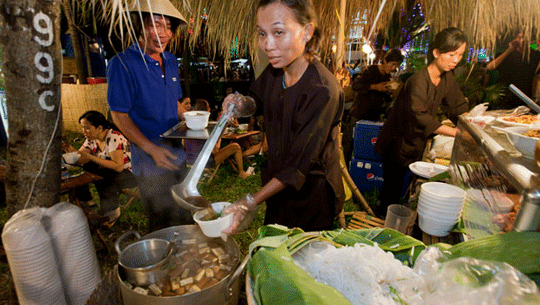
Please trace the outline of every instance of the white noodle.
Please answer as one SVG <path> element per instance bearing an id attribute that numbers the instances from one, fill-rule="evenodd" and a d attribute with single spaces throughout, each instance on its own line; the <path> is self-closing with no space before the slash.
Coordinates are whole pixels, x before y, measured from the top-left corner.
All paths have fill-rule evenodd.
<path id="1" fill-rule="evenodd" d="M 394 258 L 392 253 L 385 252 L 376 245 L 372 246 L 357 244 L 353 247 L 346 246 L 339 248 L 326 244 L 316 244 L 312 243 L 294 257 L 295 262 L 318 281 L 333 287 L 341 293 L 353 304 L 400 304 L 397 300 L 396 294 L 391 292 L 390 285 L 395 289 L 400 297 L 410 300 L 418 297 L 415 291 L 416 285 L 423 281 L 412 269 L 404 265 L 398 260 Z"/>

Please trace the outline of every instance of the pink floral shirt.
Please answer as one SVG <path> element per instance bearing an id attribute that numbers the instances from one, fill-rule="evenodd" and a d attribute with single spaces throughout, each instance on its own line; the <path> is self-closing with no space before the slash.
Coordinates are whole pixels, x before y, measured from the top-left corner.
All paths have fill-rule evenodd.
<path id="1" fill-rule="evenodd" d="M 105 142 L 105 146 L 103 150 L 101 150 L 96 140 L 88 140 L 87 138 L 83 145 L 84 148 L 90 150 L 90 154 L 106 160 L 111 160 L 110 153 L 117 150 L 122 150 L 124 158 L 124 169 L 131 170 L 131 157 L 130 146 L 128 140 L 119 132 L 110 128 L 107 133 Z"/>

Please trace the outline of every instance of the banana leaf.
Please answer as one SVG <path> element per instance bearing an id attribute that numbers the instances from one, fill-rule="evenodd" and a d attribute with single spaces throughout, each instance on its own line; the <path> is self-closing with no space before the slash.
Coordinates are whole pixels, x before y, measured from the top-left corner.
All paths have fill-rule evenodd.
<path id="1" fill-rule="evenodd" d="M 292 255 L 306 245 L 314 241 L 326 241 L 338 246 L 352 246 L 357 243 L 362 243 L 370 245 L 378 244 L 381 249 L 392 252 L 396 258 L 407 265 L 412 265 L 421 251 L 427 247 L 422 242 L 392 229 L 383 228 L 352 230 L 343 230 L 312 232 L 305 232 L 297 228 L 291 229 L 276 225 L 270 225 L 259 228 L 259 238 L 250 245 L 251 258 L 248 264 L 248 270 L 253 282 L 254 296 L 258 304 L 329 304 L 351 304 L 348 300 L 335 289 L 316 281 L 293 262 Z"/>

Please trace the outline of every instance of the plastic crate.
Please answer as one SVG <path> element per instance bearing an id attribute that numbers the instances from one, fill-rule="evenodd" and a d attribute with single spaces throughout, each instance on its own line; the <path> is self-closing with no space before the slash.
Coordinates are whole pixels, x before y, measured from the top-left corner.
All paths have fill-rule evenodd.
<path id="1" fill-rule="evenodd" d="M 382 161 L 382 156 L 378 154 L 374 151 L 374 146 L 377 140 L 378 135 L 383 123 L 363 120 L 359 120 L 355 125 L 353 142 L 354 147 L 353 150 L 354 158 L 358 159 L 378 161 Z"/>

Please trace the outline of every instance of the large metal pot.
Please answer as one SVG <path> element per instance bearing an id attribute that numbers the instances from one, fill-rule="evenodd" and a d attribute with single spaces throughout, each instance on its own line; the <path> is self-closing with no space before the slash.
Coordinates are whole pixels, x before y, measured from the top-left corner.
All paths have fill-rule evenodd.
<path id="1" fill-rule="evenodd" d="M 167 297 L 153 296 L 140 294 L 132 290 L 123 282 L 127 278 L 121 268 L 118 268 L 118 277 L 122 297 L 124 305 L 144 305 L 148 304 L 157 305 L 190 304 L 221 305 L 225 304 L 229 305 L 238 304 L 239 290 L 240 292 L 239 277 L 247 262 L 247 256 L 240 264 L 240 251 L 238 246 L 233 239 L 228 239 L 226 243 L 219 239 L 214 239 L 205 236 L 197 225 L 187 225 L 183 226 L 176 226 L 163 229 L 156 231 L 144 236 L 143 239 L 148 239 L 157 238 L 175 242 L 179 244 L 182 239 L 196 239 L 198 243 L 211 241 L 219 243 L 222 248 L 236 261 L 236 270 L 224 278 L 216 284 L 198 292 L 183 295 Z"/>
<path id="2" fill-rule="evenodd" d="M 156 282 L 166 276 L 168 271 L 167 267 L 174 252 L 175 248 L 173 243 L 165 239 L 153 238 L 143 239 L 135 242 L 129 245 L 122 250 L 121 243 L 128 237 L 133 235 L 141 239 L 140 233 L 133 231 L 128 231 L 118 238 L 115 248 L 119 256 L 118 262 L 120 268 L 124 273 L 128 282 L 137 286 L 147 286 Z"/>

